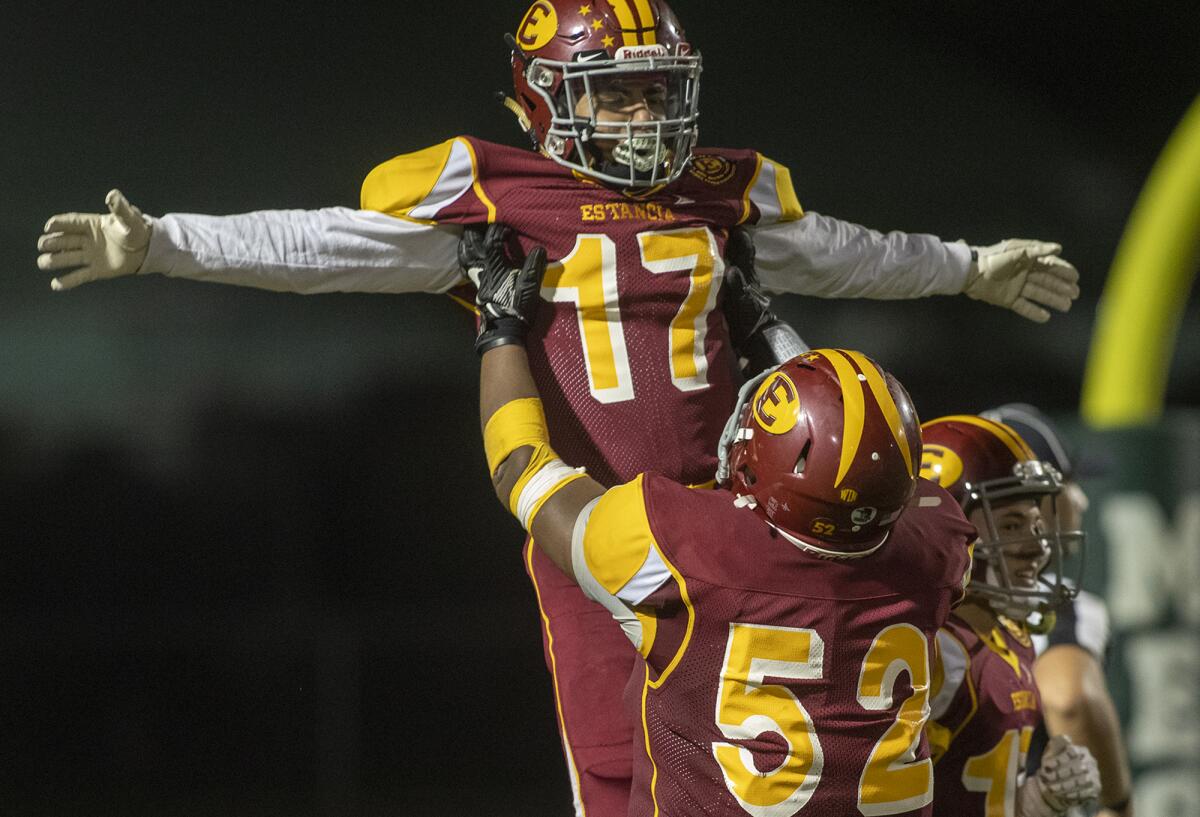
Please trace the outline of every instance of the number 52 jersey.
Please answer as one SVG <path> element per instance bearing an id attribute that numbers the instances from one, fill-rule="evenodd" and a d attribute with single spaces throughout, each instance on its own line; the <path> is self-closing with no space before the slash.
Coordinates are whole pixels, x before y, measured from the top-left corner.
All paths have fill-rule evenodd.
<path id="1" fill-rule="evenodd" d="M 924 479 L 881 550 L 861 560 L 820 559 L 788 542 L 750 510 L 737 507 L 728 491 L 689 489 L 656 475 L 644 475 L 603 495 L 580 516 L 573 547 L 573 568 L 583 591 L 609 609 L 645 659 L 627 687 L 626 699 L 638 724 L 631 816 L 695 815 L 790 817 L 794 815 L 928 815 L 933 801 L 933 766 L 923 727 L 929 711 L 932 651 L 936 633 L 963 592 L 975 531 L 946 492 Z"/>
<path id="2" fill-rule="evenodd" d="M 606 486 L 627 481 L 642 471 L 655 470 L 687 484 L 710 481 L 715 468 L 715 443 L 733 404 L 740 379 L 724 321 L 717 310 L 724 273 L 724 247 L 731 228 L 798 219 L 803 216 L 787 170 L 750 150 L 700 150 L 682 178 L 671 186 L 633 195 L 595 183 L 535 153 L 461 136 L 435 147 L 398 157 L 374 169 L 363 184 L 362 208 L 430 224 L 480 224 L 499 220 L 513 229 L 523 253 L 540 244 L 550 259 L 542 286 L 543 306 L 527 340 L 531 368 L 545 406 L 553 447 L 570 465 L 587 467 L 592 476 Z"/>

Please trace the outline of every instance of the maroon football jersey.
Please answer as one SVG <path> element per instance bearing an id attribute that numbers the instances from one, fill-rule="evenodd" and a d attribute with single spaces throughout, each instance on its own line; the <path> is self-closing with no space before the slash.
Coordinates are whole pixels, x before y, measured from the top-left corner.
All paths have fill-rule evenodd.
<path id="1" fill-rule="evenodd" d="M 989 817 L 1013 814 L 1017 787 L 1023 781 L 1026 755 L 1035 728 L 1041 720 L 1040 701 L 1032 670 L 1035 653 L 1030 636 L 1023 626 L 1004 619 L 994 619 L 990 631 L 977 630 L 958 615 L 953 615 L 938 634 L 938 658 L 934 671 L 934 693 L 929 733 L 935 759 L 935 789 L 934 814 L 949 817 Z"/>
<path id="2" fill-rule="evenodd" d="M 934 772 L 923 727 L 928 710 L 934 638 L 962 593 L 974 530 L 947 492 L 924 480 L 880 551 L 859 560 L 821 559 L 787 541 L 726 491 L 692 490 L 654 474 L 608 492 L 591 512 L 575 567 L 586 588 L 601 588 L 633 607 L 637 620 L 624 622 L 646 660 L 626 694 L 635 709 L 643 752 L 635 760 L 631 815 L 757 815 L 930 814 Z"/>
<path id="3" fill-rule="evenodd" d="M 801 217 L 787 170 L 749 150 L 700 150 L 682 178 L 670 186 L 636 195 L 599 185 L 536 153 L 461 136 L 437 147 L 396 158 L 374 170 L 363 185 L 363 208 L 433 223 L 470 225 L 498 221 L 512 228 L 522 251 L 543 245 L 550 260 L 541 292 L 545 303 L 527 339 L 530 364 L 546 410 L 552 445 L 567 464 L 586 467 L 594 478 L 607 485 L 628 481 L 641 471 L 654 470 L 687 484 L 709 481 L 715 470 L 715 445 L 735 398 L 739 378 L 724 319 L 716 309 L 722 285 L 724 244 L 732 227 Z"/>

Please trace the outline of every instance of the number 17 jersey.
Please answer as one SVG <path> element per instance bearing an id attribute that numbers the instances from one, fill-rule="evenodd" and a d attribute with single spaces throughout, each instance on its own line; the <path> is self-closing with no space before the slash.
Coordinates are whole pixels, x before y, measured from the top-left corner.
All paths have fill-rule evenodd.
<path id="1" fill-rule="evenodd" d="M 620 191 L 596 183 L 535 153 L 461 136 L 435 147 L 396 158 L 374 169 L 363 185 L 362 207 L 428 223 L 468 225 L 499 221 L 512 228 L 522 253 L 543 245 L 550 259 L 540 292 L 545 303 L 527 339 L 530 365 L 546 410 L 552 446 L 568 464 L 585 467 L 602 485 L 620 484 L 649 469 L 690 485 L 711 480 L 715 467 L 715 443 L 733 405 L 740 377 L 724 320 L 717 310 L 723 281 L 725 241 L 735 226 L 797 219 L 802 216 L 787 169 L 749 150 L 699 150 L 680 181 L 651 191 Z"/>

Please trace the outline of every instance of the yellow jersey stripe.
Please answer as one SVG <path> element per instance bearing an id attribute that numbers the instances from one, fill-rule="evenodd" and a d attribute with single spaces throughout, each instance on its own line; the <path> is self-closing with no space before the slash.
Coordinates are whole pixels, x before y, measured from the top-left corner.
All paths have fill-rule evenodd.
<path id="1" fill-rule="evenodd" d="M 796 221 L 804 217 L 804 212 L 796 194 L 790 172 L 786 166 L 775 163 L 776 192 L 783 211 L 777 220 L 780 222 Z"/>
<path id="2" fill-rule="evenodd" d="M 490 225 L 495 222 L 497 213 L 495 205 L 485 192 L 482 186 L 478 163 L 478 159 L 474 148 L 469 141 L 463 140 L 469 153 L 471 161 L 474 181 L 472 187 L 474 192 L 487 209 L 488 217 L 487 221 Z"/>
<path id="3" fill-rule="evenodd" d="M 643 614 L 635 610 L 634 613 L 637 619 L 641 623 L 642 629 L 642 639 L 639 651 L 643 658 L 648 657 L 652 649 L 657 633 L 657 618 L 652 615 Z"/>
<path id="4" fill-rule="evenodd" d="M 843 397 L 843 412 L 844 416 L 841 458 L 834 487 L 840 486 L 856 456 L 860 445 L 865 421 L 865 393 L 854 368 L 848 359 L 835 349 L 817 350 L 830 361 L 838 377 Z"/>
<path id="5" fill-rule="evenodd" d="M 431 195 L 449 162 L 457 139 L 452 139 L 440 144 L 418 151 L 396 157 L 374 168 L 364 180 L 360 194 L 360 204 L 361 208 L 405 217 Z"/>
<path id="6" fill-rule="evenodd" d="M 695 622 L 695 611 L 688 592 L 686 582 L 678 570 L 665 556 L 656 541 L 651 540 L 661 560 L 677 583 L 682 601 L 687 611 L 688 620 L 684 636 L 679 647 L 669 663 L 656 680 L 648 683 L 651 687 L 658 688 L 666 681 L 681 660 L 689 645 L 693 633 Z"/>
<path id="7" fill-rule="evenodd" d="M 764 158 L 761 154 L 756 153 L 756 167 L 753 175 L 743 194 L 743 212 L 738 222 L 739 225 L 746 223 L 749 219 L 751 215 L 751 196 L 757 184 L 763 168 Z"/>
<path id="8" fill-rule="evenodd" d="M 630 482 L 611 488 L 603 495 L 590 516 L 584 536 L 584 555 L 588 571 L 607 592 L 615 596 L 641 571 L 653 546 L 653 535 L 650 529 L 643 494 L 643 475 Z"/>
<path id="9" fill-rule="evenodd" d="M 542 601 L 539 580 L 533 565 L 533 549 L 536 545 L 530 536 L 527 542 L 525 556 L 526 566 L 533 583 L 539 611 L 546 637 L 546 651 L 549 656 L 556 712 L 571 784 L 576 812 L 581 817 L 586 817 L 586 811 L 582 801 L 578 771 L 575 763 L 563 712 L 556 669 L 556 658 L 554 650 L 554 640 L 549 618 Z"/>
<path id="10" fill-rule="evenodd" d="M 646 754 L 651 764 L 652 770 L 651 789 L 652 801 L 654 805 L 653 817 L 659 817 L 660 809 L 657 799 L 657 788 L 658 769 L 651 750 L 647 717 L 647 699 L 649 690 L 652 685 L 649 678 L 650 667 L 647 663 L 645 670 L 645 677 L 641 702 L 641 716 Z"/>
<path id="11" fill-rule="evenodd" d="M 908 475 L 913 477 L 914 467 L 907 438 L 902 425 L 898 408 L 880 372 L 861 352 L 841 350 L 856 363 L 864 376 L 898 446 L 907 468 Z"/>
<path id="12" fill-rule="evenodd" d="M 931 421 L 925 425 L 940 422 L 960 422 L 982 428 L 990 432 L 1004 443 L 1013 455 L 1019 460 L 1035 460 L 1036 456 L 1016 431 L 1004 424 L 973 415 L 951 415 Z"/>

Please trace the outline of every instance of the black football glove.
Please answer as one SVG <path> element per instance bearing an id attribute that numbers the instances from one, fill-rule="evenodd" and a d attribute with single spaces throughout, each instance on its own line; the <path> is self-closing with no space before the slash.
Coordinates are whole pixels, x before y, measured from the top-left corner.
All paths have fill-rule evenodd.
<path id="1" fill-rule="evenodd" d="M 791 326 L 777 317 L 770 309 L 770 299 L 760 286 L 755 268 L 755 250 L 751 234 L 742 228 L 734 228 L 726 245 L 725 293 L 723 307 L 734 350 L 746 363 L 743 375 L 748 378 L 808 351 L 808 347 Z"/>
<path id="2" fill-rule="evenodd" d="M 538 308 L 540 284 L 546 268 L 546 253 L 543 247 L 535 247 L 518 269 L 505 251 L 510 228 L 498 223 L 487 226 L 486 231 L 476 228 L 466 228 L 458 248 L 459 262 L 468 277 L 477 286 L 476 303 L 480 313 L 480 328 L 475 344 L 475 351 L 481 355 L 490 349 L 509 344 L 522 344 Z"/>

